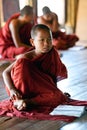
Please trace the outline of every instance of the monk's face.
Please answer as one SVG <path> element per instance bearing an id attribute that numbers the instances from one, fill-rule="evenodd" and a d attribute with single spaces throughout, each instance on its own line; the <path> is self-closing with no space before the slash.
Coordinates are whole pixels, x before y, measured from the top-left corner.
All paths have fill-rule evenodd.
<path id="1" fill-rule="evenodd" d="M 50 32 L 46 30 L 40 29 L 37 33 L 37 34 L 33 42 L 34 45 L 37 52 L 40 53 L 45 53 L 49 52 L 52 48 L 52 36 L 51 32 Z"/>

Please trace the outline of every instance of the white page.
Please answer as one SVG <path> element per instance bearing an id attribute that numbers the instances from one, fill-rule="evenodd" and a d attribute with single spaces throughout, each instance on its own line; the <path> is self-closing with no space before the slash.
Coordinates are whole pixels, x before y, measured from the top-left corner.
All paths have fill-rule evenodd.
<path id="1" fill-rule="evenodd" d="M 50 114 L 51 115 L 61 115 L 74 116 L 79 117 L 83 114 L 85 110 L 85 106 L 78 106 L 64 105 L 60 105 L 54 109 Z"/>

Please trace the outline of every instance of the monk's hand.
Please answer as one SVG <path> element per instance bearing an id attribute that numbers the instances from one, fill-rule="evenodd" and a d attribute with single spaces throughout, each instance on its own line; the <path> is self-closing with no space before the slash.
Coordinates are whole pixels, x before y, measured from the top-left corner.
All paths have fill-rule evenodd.
<path id="1" fill-rule="evenodd" d="M 14 107 L 16 107 L 16 109 L 20 110 L 18 111 L 25 110 L 26 110 L 26 102 L 22 99 L 23 100 L 19 99 L 21 100 L 15 100 L 14 103 Z"/>
<path id="2" fill-rule="evenodd" d="M 22 95 L 15 89 L 11 89 L 10 92 L 10 96 L 11 100 L 22 99 Z"/>

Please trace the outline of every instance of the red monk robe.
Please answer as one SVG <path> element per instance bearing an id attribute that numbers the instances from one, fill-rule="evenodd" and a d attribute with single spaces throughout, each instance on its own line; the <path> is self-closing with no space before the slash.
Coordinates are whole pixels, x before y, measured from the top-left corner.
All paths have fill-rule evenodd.
<path id="1" fill-rule="evenodd" d="M 67 99 L 65 95 L 58 89 L 56 84 L 57 80 L 60 80 L 67 77 L 67 73 L 66 68 L 64 65 L 60 60 L 59 56 L 56 50 L 53 48 L 49 53 L 43 54 L 40 56 L 32 60 L 23 58 L 18 60 L 17 62 L 14 66 L 11 72 L 11 76 L 13 80 L 13 82 L 15 86 L 20 92 L 22 94 L 23 98 L 27 98 L 35 102 L 40 106 L 46 106 L 55 107 L 60 104 L 62 104 L 67 101 Z"/>
<path id="2" fill-rule="evenodd" d="M 79 39 L 75 34 L 67 34 L 59 30 L 60 31 L 54 32 L 53 33 L 53 44 L 57 49 L 61 50 L 65 50 L 69 48 L 74 46 L 75 44 Z"/>
<path id="3" fill-rule="evenodd" d="M 33 119 L 37 119 L 41 120 L 43 119 L 48 120 L 50 119 L 55 120 L 72 121 L 77 118 L 73 116 L 57 115 L 49 115 L 49 114 L 53 109 L 55 107 L 60 104 L 69 105 L 76 105 L 81 106 L 79 105 L 87 106 L 87 101 L 80 101 L 71 99 L 67 97 L 57 88 L 56 84 L 57 80 L 60 80 L 64 78 L 67 78 L 67 72 L 66 68 L 62 62 L 61 62 L 58 54 L 56 50 L 53 48 L 50 52 L 43 54 L 36 58 L 32 60 L 30 60 L 26 58 L 19 59 L 13 67 L 11 72 L 11 76 L 14 82 L 16 88 L 20 91 L 23 96 L 23 98 L 27 98 L 37 103 L 38 103 L 39 106 L 37 107 L 31 107 L 31 109 L 27 109 L 26 111 L 18 111 L 14 106 L 12 102 L 13 101 L 7 100 L 0 102 L 0 115 L 8 116 L 12 117 L 15 116 L 23 118 Z"/>
<path id="4" fill-rule="evenodd" d="M 9 29 L 9 24 L 12 19 L 16 19 L 19 15 L 20 14 L 16 14 L 14 15 L 6 22 L 5 26 L 0 29 L 0 54 L 2 57 L 3 58 L 12 58 L 16 56 L 17 55 L 30 50 L 28 47 L 22 47 L 16 48 L 13 41 L 10 30 Z M 28 44 L 26 45 L 30 45 L 29 41 L 30 37 L 30 33 L 32 26 L 33 25 L 29 23 L 25 25 L 20 29 L 20 30 L 19 34 L 22 42 Z"/>

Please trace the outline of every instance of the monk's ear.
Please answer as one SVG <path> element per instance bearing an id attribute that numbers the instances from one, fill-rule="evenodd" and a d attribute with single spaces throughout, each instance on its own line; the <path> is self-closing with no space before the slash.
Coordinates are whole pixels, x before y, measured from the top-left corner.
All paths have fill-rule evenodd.
<path id="1" fill-rule="evenodd" d="M 30 38 L 30 42 L 33 47 L 34 45 L 34 39 Z"/>

